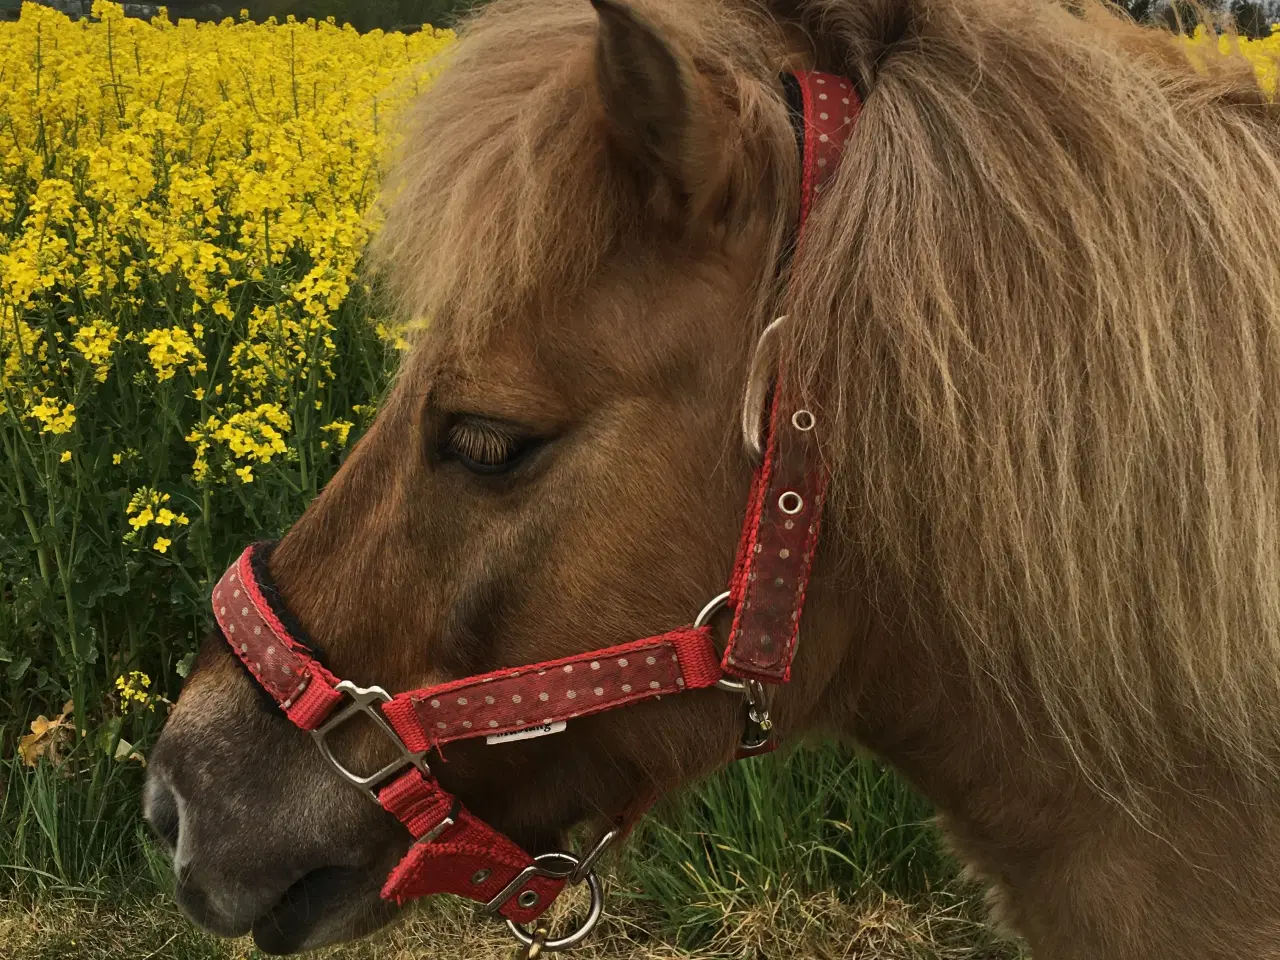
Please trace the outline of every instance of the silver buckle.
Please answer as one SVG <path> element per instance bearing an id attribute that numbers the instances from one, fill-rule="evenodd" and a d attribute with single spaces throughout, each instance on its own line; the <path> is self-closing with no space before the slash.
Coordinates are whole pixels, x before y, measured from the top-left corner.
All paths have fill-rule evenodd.
<path id="1" fill-rule="evenodd" d="M 539 940 L 541 952 L 551 953 L 566 950 L 579 945 L 591 932 L 603 915 L 604 897 L 603 885 L 593 868 L 598 860 L 618 835 L 618 830 L 612 829 L 605 833 L 586 856 L 581 858 L 567 852 L 553 852 L 540 855 L 486 905 L 485 910 L 494 915 L 533 878 L 538 876 L 565 880 L 571 885 L 586 882 L 590 895 L 590 905 L 586 917 L 570 934 L 554 939 L 538 939 L 545 936 L 545 931 L 534 933 L 512 920 L 507 920 L 508 930 L 527 949 Z M 520 906 L 531 907 L 536 905 L 536 900 L 526 903 L 521 894 Z"/>
<path id="2" fill-rule="evenodd" d="M 745 681 L 745 712 L 744 729 L 738 748 L 744 753 L 753 753 L 761 750 L 768 745 L 772 735 L 773 724 L 769 711 L 768 697 L 763 685 L 760 681 L 753 679 Z"/>
<path id="3" fill-rule="evenodd" d="M 455 825 L 460 814 L 461 808 L 460 801 L 455 797 L 449 811 L 439 822 L 420 838 L 415 841 L 415 845 L 432 843 L 442 835 L 446 830 Z"/>
<path id="4" fill-rule="evenodd" d="M 347 681 L 340 681 L 335 690 L 350 697 L 350 702 L 335 715 L 311 733 L 322 755 L 343 779 L 365 791 L 375 803 L 379 803 L 375 787 L 406 766 L 413 766 L 425 776 L 430 776 L 430 769 L 425 760 L 426 751 L 418 752 L 410 751 L 385 719 L 377 705 L 392 700 L 392 696 L 379 686 L 364 688 Z M 362 712 L 382 730 L 395 746 L 401 756 L 371 775 L 362 777 L 343 766 L 332 753 L 326 737 L 348 720 Z M 443 823 L 435 830 L 443 830 Z"/>

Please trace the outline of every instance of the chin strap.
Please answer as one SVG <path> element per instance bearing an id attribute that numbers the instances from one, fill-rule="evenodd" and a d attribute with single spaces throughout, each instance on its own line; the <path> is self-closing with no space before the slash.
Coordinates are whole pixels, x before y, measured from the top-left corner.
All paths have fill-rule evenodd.
<path id="1" fill-rule="evenodd" d="M 585 857 L 558 852 L 533 857 L 499 831 L 471 814 L 433 778 L 425 755 L 451 742 L 479 737 L 518 740 L 555 732 L 571 720 L 653 699 L 714 687 L 744 694 L 747 718 L 739 756 L 760 753 L 773 745 L 765 685 L 788 682 L 820 524 L 826 480 L 816 440 L 816 416 L 798 403 L 780 367 L 771 390 L 762 462 L 755 474 L 730 589 L 710 602 L 693 624 L 632 642 L 526 666 L 507 668 L 393 696 L 378 687 L 363 688 L 335 676 L 311 654 L 305 638 L 269 584 L 267 543 L 249 546 L 216 584 L 212 597 L 216 619 L 229 646 L 295 725 L 309 732 L 334 770 L 404 824 L 414 843 L 383 885 L 382 896 L 399 904 L 440 892 L 467 897 L 506 919 L 516 939 L 542 953 L 562 950 L 581 942 L 600 918 L 604 895 L 593 865 L 621 829 L 628 829 L 656 797 L 637 802 Z M 804 228 L 813 205 L 834 172 L 860 106 L 850 81 L 830 74 L 801 72 L 783 77 L 802 157 L 803 181 L 797 252 L 803 247 Z M 362 776 L 345 767 L 330 750 L 329 735 L 358 714 L 372 720 L 393 747 L 397 757 L 378 771 Z M 567 884 L 587 883 L 592 898 L 587 917 L 570 935 L 552 940 L 524 928 L 547 910 Z M 713 643 L 709 619 L 723 607 L 733 608 L 733 625 L 723 658 Z"/>

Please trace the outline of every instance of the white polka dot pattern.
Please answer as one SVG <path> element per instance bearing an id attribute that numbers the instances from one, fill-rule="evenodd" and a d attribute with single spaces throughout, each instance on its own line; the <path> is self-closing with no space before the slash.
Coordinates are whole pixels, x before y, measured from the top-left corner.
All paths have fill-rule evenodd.
<path id="1" fill-rule="evenodd" d="M 780 374 L 775 388 L 765 460 L 753 483 L 752 516 L 748 518 L 746 547 L 737 562 L 731 592 L 735 615 L 723 664 L 732 675 L 772 683 L 788 682 L 813 554 L 816 548 L 827 475 L 818 450 L 818 434 L 810 411 L 808 420 L 796 421 L 802 406 L 798 395 Z M 803 174 L 798 256 L 804 256 L 805 225 L 826 187 L 833 181 L 860 108 L 859 99 L 849 79 L 828 74 L 801 71 L 794 74 L 803 102 Z"/>
<path id="2" fill-rule="evenodd" d="M 212 597 L 215 616 L 232 649 L 270 695 L 287 711 L 311 682 L 312 673 L 308 666 L 311 658 L 295 651 L 292 638 L 287 635 L 254 580 L 249 547 L 225 573 L 213 590 Z"/>
<path id="3" fill-rule="evenodd" d="M 811 201 L 821 195 L 839 167 L 840 156 L 849 137 L 861 105 L 850 81 L 844 77 L 798 72 L 796 76 L 805 94 L 805 187 L 808 194 L 804 199 L 802 209 L 802 220 L 808 216 Z"/>
<path id="4" fill-rule="evenodd" d="M 490 733 L 520 730 L 531 724 L 568 720 L 630 703 L 713 684 L 720 674 L 718 656 L 707 628 L 682 628 L 661 636 L 552 663 L 545 663 L 462 680 L 399 697 L 383 709 L 411 750 Z"/>

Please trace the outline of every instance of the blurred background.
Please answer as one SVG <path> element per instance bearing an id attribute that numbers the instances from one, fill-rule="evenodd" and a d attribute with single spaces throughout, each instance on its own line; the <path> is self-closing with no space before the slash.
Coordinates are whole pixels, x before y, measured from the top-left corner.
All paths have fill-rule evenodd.
<path id="1" fill-rule="evenodd" d="M 425 23 L 440 27 L 452 27 L 472 9 L 487 0 L 246 0 L 242 3 L 231 2 L 217 3 L 176 1 L 166 4 L 171 17 L 215 21 L 230 16 L 238 16 L 241 9 L 248 9 L 251 19 L 259 22 L 273 15 L 281 20 L 290 14 L 299 19 L 332 17 L 339 23 L 350 23 L 359 30 L 412 30 Z M 1210 11 L 1232 14 L 1241 34 L 1253 38 L 1268 36 L 1270 24 L 1280 22 L 1280 0 L 1205 0 L 1200 6 Z M 1176 30 L 1183 24 L 1191 25 L 1197 22 L 1192 4 L 1179 0 L 1115 0 L 1118 5 L 1139 21 L 1158 20 Z M 72 15 L 88 13 L 92 0 L 34 0 Z M 0 19 L 16 19 L 22 0 L 0 0 Z M 149 18 L 154 16 L 159 4 L 127 4 L 126 11 L 133 15 Z"/>

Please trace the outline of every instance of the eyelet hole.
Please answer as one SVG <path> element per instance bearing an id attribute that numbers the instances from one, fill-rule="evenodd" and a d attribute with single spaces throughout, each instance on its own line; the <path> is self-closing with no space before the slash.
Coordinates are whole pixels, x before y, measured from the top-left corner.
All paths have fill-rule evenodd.
<path id="1" fill-rule="evenodd" d="M 479 870 L 472 876 L 471 881 L 473 885 L 479 886 L 485 883 L 491 876 L 491 871 L 485 867 Z"/>
<path id="2" fill-rule="evenodd" d="M 520 907 L 527 909 L 536 905 L 539 900 L 539 894 L 535 891 L 531 889 L 527 889 L 518 896 L 517 901 Z"/>
<path id="3" fill-rule="evenodd" d="M 804 500 L 799 494 L 793 491 L 786 491 L 778 498 L 778 507 L 784 514 L 791 515 L 799 514 L 804 506 Z"/>
<path id="4" fill-rule="evenodd" d="M 805 409 L 801 409 L 794 412 L 791 419 L 793 426 L 798 430 L 802 432 L 807 432 L 813 429 L 816 423 L 816 419 L 811 411 Z"/>

